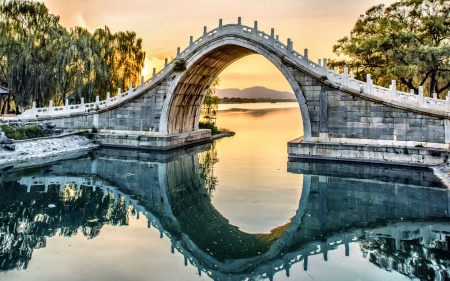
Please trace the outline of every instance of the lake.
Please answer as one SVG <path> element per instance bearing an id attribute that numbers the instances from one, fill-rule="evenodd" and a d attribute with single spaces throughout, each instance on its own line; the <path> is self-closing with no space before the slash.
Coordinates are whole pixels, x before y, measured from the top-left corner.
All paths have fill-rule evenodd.
<path id="1" fill-rule="evenodd" d="M 412 280 L 448 280 L 450 276 L 450 192 L 429 169 L 412 169 L 390 166 L 313 161 L 288 161 L 287 142 L 302 135 L 302 123 L 297 103 L 258 104 L 221 104 L 215 124 L 236 132 L 235 136 L 196 146 L 163 153 L 118 149 L 96 149 L 81 157 L 26 169 L 0 171 L 0 280 Z"/>

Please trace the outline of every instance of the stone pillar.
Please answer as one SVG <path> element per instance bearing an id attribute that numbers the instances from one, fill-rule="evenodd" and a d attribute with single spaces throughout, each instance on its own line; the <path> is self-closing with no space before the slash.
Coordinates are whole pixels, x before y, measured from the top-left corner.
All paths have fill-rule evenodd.
<path id="1" fill-rule="evenodd" d="M 309 68 L 309 64 L 308 53 L 308 49 L 304 49 L 304 53 L 303 58 L 306 68 Z"/>
<path id="2" fill-rule="evenodd" d="M 241 33 L 242 31 L 241 17 L 238 17 L 237 30 L 236 29 L 237 33 Z"/>
<path id="3" fill-rule="evenodd" d="M 254 21 L 254 26 L 252 34 L 254 38 L 258 38 L 258 22 L 256 21 Z"/>
<path id="4" fill-rule="evenodd" d="M 391 100 L 396 101 L 397 99 L 397 93 L 396 84 L 396 80 L 392 80 L 392 82 L 390 88 L 390 94 Z"/>
<path id="5" fill-rule="evenodd" d="M 424 101 L 423 90 L 422 86 L 419 86 L 418 89 L 418 103 L 419 103 L 418 105 L 422 107 L 424 106 Z"/>
<path id="6" fill-rule="evenodd" d="M 53 112 L 53 107 L 52 100 L 49 101 L 49 105 L 48 114 L 54 113 Z"/>

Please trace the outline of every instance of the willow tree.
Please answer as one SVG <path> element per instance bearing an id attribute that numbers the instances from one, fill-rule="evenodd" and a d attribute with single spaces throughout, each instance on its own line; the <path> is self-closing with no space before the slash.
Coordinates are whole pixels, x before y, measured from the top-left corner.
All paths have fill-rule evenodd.
<path id="1" fill-rule="evenodd" d="M 388 86 L 391 80 L 396 80 L 403 90 L 413 89 L 417 93 L 418 87 L 423 86 L 427 95 L 437 93 L 441 99 L 450 87 L 450 1 L 438 0 L 406 0 L 394 3 L 387 7 L 383 5 L 374 6 L 358 19 L 349 36 L 341 38 L 333 48 L 334 53 L 344 56 L 344 59 L 331 60 L 328 66 L 335 67 L 348 66 L 358 79 L 365 79 L 365 74 L 370 73 L 377 84 Z"/>
<path id="2" fill-rule="evenodd" d="M 78 100 L 83 97 L 88 101 L 94 101 L 97 94 L 105 98 L 107 92 L 116 92 L 118 88 L 127 90 L 130 83 L 138 85 L 144 63 L 145 53 L 142 49 L 142 40 L 136 37 L 136 33 L 127 31 L 112 34 L 108 27 L 98 29 L 92 34 L 86 29 L 79 27 L 73 27 L 68 31 L 59 24 L 59 17 L 51 14 L 43 3 L 26 0 L 0 0 L 0 79 L 5 80 L 9 87 L 16 96 L 16 101 L 22 106 L 28 106 L 33 100 L 37 101 L 38 106 L 46 104 L 51 100 L 60 105 L 68 97 Z"/>
<path id="3" fill-rule="evenodd" d="M 3 0 L 0 7 L 0 52 L 3 56 L 2 65 L 6 73 L 5 75 L 9 88 L 16 96 L 16 102 L 27 106 L 31 100 L 36 100 L 38 103 L 50 99 L 52 95 L 52 90 L 54 85 L 53 70 L 51 66 L 51 62 L 56 52 L 54 41 L 59 36 L 58 31 L 62 29 L 59 23 L 59 17 L 49 14 L 47 9 L 44 4 L 37 2 L 17 0 Z"/>

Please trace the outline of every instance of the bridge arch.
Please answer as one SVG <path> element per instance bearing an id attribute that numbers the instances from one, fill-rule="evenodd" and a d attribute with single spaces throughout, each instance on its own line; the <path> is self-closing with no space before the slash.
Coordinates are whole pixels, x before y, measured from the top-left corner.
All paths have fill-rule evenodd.
<path id="1" fill-rule="evenodd" d="M 270 61 L 283 75 L 290 85 L 297 98 L 299 105 L 302 118 L 305 139 L 311 138 L 311 124 L 308 110 L 301 86 L 296 80 L 293 73 L 283 62 L 284 53 L 271 49 L 255 40 L 245 37 L 233 35 L 225 35 L 203 45 L 193 51 L 193 55 L 187 59 L 187 70 L 180 74 L 176 75 L 169 88 L 162 110 L 159 131 L 168 135 L 197 130 L 200 116 L 201 107 L 207 90 L 212 83 L 224 69 L 234 62 L 246 56 L 253 54 L 257 54 L 261 55 Z"/>

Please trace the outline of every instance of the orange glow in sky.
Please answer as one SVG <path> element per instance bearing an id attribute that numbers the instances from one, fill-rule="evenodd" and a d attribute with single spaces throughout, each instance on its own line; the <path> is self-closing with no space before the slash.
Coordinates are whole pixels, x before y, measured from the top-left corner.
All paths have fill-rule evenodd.
<path id="1" fill-rule="evenodd" d="M 189 42 L 189 36 L 200 37 L 206 25 L 210 31 L 218 26 L 219 19 L 223 19 L 223 24 L 236 23 L 238 17 L 242 16 L 242 24 L 250 26 L 257 20 L 259 29 L 269 33 L 272 27 L 284 43 L 289 37 L 294 43 L 294 49 L 302 53 L 305 48 L 309 48 L 309 58 L 313 60 L 326 57 L 333 57 L 332 47 L 338 39 L 348 35 L 358 17 L 371 7 L 383 3 L 387 5 L 396 1 L 390 0 L 227 0 L 126 0 L 43 0 L 52 14 L 59 15 L 61 24 L 66 27 L 81 26 L 93 31 L 106 25 L 114 32 L 127 30 L 136 32 L 138 37 L 143 38 L 143 47 L 147 54 L 144 75 L 149 78 L 154 66 L 158 71 L 164 66 L 164 58 L 176 56 L 176 47 L 186 48 Z M 219 88 L 245 88 L 259 85 L 278 90 L 293 91 L 279 71 L 258 55 L 244 58 L 228 67 L 220 76 L 222 81 Z"/>

